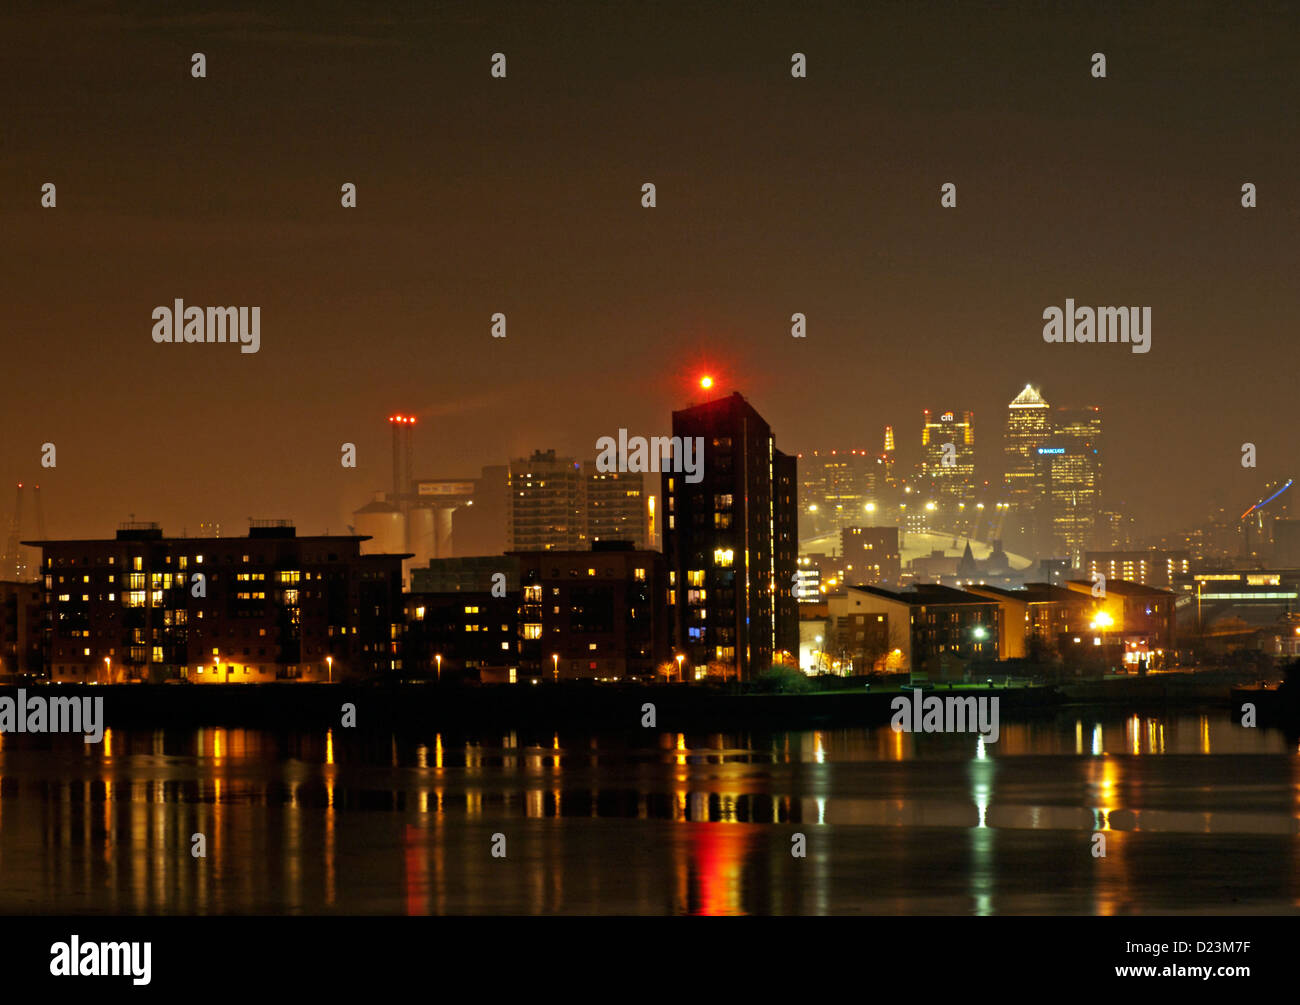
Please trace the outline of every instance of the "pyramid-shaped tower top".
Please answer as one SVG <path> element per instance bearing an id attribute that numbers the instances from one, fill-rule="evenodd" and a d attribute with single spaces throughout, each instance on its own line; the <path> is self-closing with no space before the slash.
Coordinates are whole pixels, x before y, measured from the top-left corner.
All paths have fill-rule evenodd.
<path id="1" fill-rule="evenodd" d="M 1050 407 L 1041 395 L 1037 388 L 1027 384 L 1017 397 L 1009 404 L 1008 408 L 1046 408 Z"/>

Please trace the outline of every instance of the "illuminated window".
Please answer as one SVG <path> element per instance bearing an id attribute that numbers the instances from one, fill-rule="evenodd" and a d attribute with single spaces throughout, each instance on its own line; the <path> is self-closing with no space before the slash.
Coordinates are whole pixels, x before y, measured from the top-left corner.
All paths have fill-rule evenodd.
<path id="1" fill-rule="evenodd" d="M 645 581 L 646 576 L 646 572 L 644 568 L 636 568 L 634 571 L 634 579 L 637 581 Z"/>
<path id="2" fill-rule="evenodd" d="M 734 559 L 734 549 L 715 549 L 713 558 L 715 566 L 727 568 L 732 566 Z"/>
<path id="3" fill-rule="evenodd" d="M 479 606 L 466 606 L 464 609 L 464 613 L 469 614 L 475 614 L 479 613 Z"/>
<path id="4" fill-rule="evenodd" d="M 525 639 L 540 639 L 542 636 L 542 624 L 526 624 L 523 626 Z"/>

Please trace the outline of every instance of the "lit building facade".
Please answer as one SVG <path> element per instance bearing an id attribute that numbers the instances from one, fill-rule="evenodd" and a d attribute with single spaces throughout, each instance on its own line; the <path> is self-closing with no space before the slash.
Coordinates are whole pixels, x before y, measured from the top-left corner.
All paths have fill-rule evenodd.
<path id="1" fill-rule="evenodd" d="M 797 603 L 794 593 L 798 539 L 797 459 L 778 451 L 769 425 L 739 393 L 672 413 L 673 437 L 700 437 L 703 444 L 702 480 L 692 485 L 681 473 L 663 473 L 664 537 L 672 601 L 673 642 L 693 666 L 746 679 L 783 658 L 795 659 L 799 645 Z"/>
<path id="2" fill-rule="evenodd" d="M 1017 547 L 1032 549 L 1036 543 L 1044 492 L 1037 450 L 1050 435 L 1050 407 L 1036 388 L 1027 385 L 1013 401 L 1009 403 L 1004 444 L 1004 484 L 1006 509 L 1003 519 L 1003 535 Z"/>
<path id="3" fill-rule="evenodd" d="M 884 456 L 857 449 L 836 450 L 798 454 L 800 485 L 799 499 L 801 510 L 808 515 L 813 526 L 834 529 L 861 521 L 867 504 L 874 501 L 884 483 L 886 468 Z"/>
<path id="4" fill-rule="evenodd" d="M 1189 572 L 1191 567 L 1190 554 L 1186 551 L 1147 550 L 1143 551 L 1105 551 L 1089 552 L 1085 554 L 1084 567 L 1090 582 L 1097 573 L 1104 575 L 1108 581 L 1120 579 L 1141 585 L 1166 589 L 1173 583 L 1178 576 Z"/>
<path id="5" fill-rule="evenodd" d="M 650 527 L 650 494 L 647 490 L 647 480 L 643 474 L 634 472 L 600 472 L 593 461 L 584 464 L 586 479 L 585 507 L 587 539 L 592 543 L 607 541 L 627 541 L 637 550 L 652 547 Z"/>
<path id="6" fill-rule="evenodd" d="M 843 574 L 847 583 L 892 586 L 897 583 L 901 574 L 901 557 L 899 543 L 899 532 L 897 527 L 846 527 L 841 532 L 841 556 L 843 563 Z"/>
<path id="7" fill-rule="evenodd" d="M 517 587 L 500 597 L 491 591 L 413 592 L 404 595 L 405 625 L 402 653 L 404 678 L 442 681 L 463 678 L 485 682 L 511 682 L 520 660 L 518 621 L 520 593 Z"/>
<path id="8" fill-rule="evenodd" d="M 519 564 L 520 600 L 518 623 L 519 665 L 516 680 L 594 679 L 599 680 L 653 679 L 660 668 L 670 663 L 667 566 L 660 552 L 634 549 L 625 542 L 598 543 L 589 551 L 538 551 L 513 553 Z"/>
<path id="9" fill-rule="evenodd" d="M 535 451 L 530 458 L 513 459 L 508 467 L 507 551 L 558 550 L 585 550 L 588 543 L 586 512 L 586 480 L 580 462 L 568 457 L 557 457 L 555 450 Z"/>
<path id="10" fill-rule="evenodd" d="M 946 410 L 932 412 L 928 409 L 923 412 L 921 440 L 921 461 L 923 478 L 937 496 L 953 500 L 965 500 L 973 496 L 975 463 L 973 412 Z"/>
<path id="11" fill-rule="evenodd" d="M 409 555 L 361 555 L 364 536 L 297 536 L 294 528 L 285 521 L 255 521 L 246 538 L 168 538 L 153 524 L 126 524 L 112 540 L 29 541 L 41 549 L 45 608 L 44 659 L 53 682 L 118 682 L 176 679 L 205 684 L 362 679 L 401 672 L 402 562 Z"/>
<path id="12" fill-rule="evenodd" d="M 849 587 L 843 595 L 828 599 L 829 612 L 838 636 L 867 670 L 909 671 L 913 676 L 947 680 L 965 679 L 973 663 L 997 660 L 1002 628 L 999 604 L 995 600 L 936 584 L 917 584 L 904 592 L 869 586 Z"/>

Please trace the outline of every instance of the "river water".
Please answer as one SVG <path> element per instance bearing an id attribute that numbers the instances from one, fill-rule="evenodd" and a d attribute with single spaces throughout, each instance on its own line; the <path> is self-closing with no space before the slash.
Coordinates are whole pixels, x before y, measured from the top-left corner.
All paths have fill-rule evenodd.
<path id="1" fill-rule="evenodd" d="M 1300 904 L 1300 754 L 1275 730 L 1242 727 L 1224 710 L 1159 715 L 1069 710 L 1027 722 L 1003 721 L 996 745 L 970 735 L 894 733 L 889 727 L 797 732 L 595 734 L 361 735 L 342 729 L 318 733 L 222 729 L 109 731 L 100 745 L 65 736 L 0 735 L 0 913 L 83 914 L 734 914 L 1293 913 Z"/>

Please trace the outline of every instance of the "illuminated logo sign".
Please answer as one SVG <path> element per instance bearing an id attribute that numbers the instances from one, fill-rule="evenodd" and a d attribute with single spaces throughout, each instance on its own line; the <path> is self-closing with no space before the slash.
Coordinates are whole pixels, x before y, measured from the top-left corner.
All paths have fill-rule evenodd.
<path id="1" fill-rule="evenodd" d="M 940 422 L 954 422 L 954 413 L 950 411 L 943 413 L 940 417 Z"/>
<path id="2" fill-rule="evenodd" d="M 418 495 L 430 495 L 439 496 L 462 495 L 466 496 L 473 495 L 475 485 L 471 482 L 419 482 L 417 488 Z"/>
<path id="3" fill-rule="evenodd" d="M 1052 448 L 1041 447 L 1037 449 L 1038 454 L 1043 455 L 1056 455 L 1065 453 L 1065 448 L 1060 447 Z"/>

